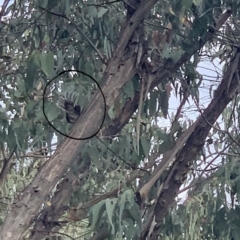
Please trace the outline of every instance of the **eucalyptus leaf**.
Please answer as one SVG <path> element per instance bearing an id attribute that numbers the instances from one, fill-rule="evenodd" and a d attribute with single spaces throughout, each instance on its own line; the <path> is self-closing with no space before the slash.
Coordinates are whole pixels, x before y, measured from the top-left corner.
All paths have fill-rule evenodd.
<path id="1" fill-rule="evenodd" d="M 117 201 L 117 199 L 106 199 L 105 203 L 106 205 L 106 210 L 108 218 L 109 221 L 112 227 L 111 233 L 114 234 L 115 232 L 115 227 L 113 223 L 115 213 L 114 211 L 116 207 Z"/>
<path id="2" fill-rule="evenodd" d="M 49 53 L 42 52 L 40 56 L 41 64 L 42 69 L 44 73 L 48 76 L 52 75 L 54 71 L 54 60 L 52 52 L 47 52 Z"/>
<path id="3" fill-rule="evenodd" d="M 100 18 L 109 10 L 106 8 L 101 8 L 101 9 L 98 13 L 98 18 Z"/>

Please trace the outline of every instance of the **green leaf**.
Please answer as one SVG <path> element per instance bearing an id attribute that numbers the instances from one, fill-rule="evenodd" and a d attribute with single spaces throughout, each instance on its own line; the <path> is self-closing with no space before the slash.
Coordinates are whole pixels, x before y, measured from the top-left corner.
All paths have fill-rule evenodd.
<path id="1" fill-rule="evenodd" d="M 106 36 L 104 39 L 104 50 L 107 56 L 107 58 L 109 58 L 108 49 L 108 45 L 109 43 Z"/>
<path id="2" fill-rule="evenodd" d="M 172 53 L 172 49 L 170 49 L 170 48 L 166 43 L 165 45 L 162 52 L 161 56 L 166 59 L 170 58 L 170 57 Z"/>
<path id="3" fill-rule="evenodd" d="M 42 0 L 44 1 L 40 0 L 38 2 L 38 3 L 41 7 L 46 8 L 48 5 L 48 0 Z"/>
<path id="4" fill-rule="evenodd" d="M 162 143 L 158 146 L 158 151 L 162 153 L 164 153 L 168 151 L 168 150 L 172 150 L 171 149 L 174 145 L 172 141 L 169 139 L 169 140 Z"/>
<path id="5" fill-rule="evenodd" d="M 174 122 L 171 129 L 171 133 L 172 135 L 181 129 L 180 123 L 178 122 Z"/>
<path id="6" fill-rule="evenodd" d="M 114 119 L 116 115 L 115 109 L 114 108 L 114 104 L 109 108 L 108 113 L 109 117 L 112 119 Z"/>
<path id="7" fill-rule="evenodd" d="M 173 222 L 175 225 L 180 224 L 186 219 L 186 210 L 185 206 L 181 205 L 180 205 L 177 211 L 177 213 L 173 219 Z"/>
<path id="8" fill-rule="evenodd" d="M 27 63 L 31 64 L 32 63 L 39 67 L 41 67 L 41 52 L 37 51 L 39 50 L 34 50 L 32 53 L 30 59 L 29 57 L 29 62 Z M 30 66 L 28 68 L 30 71 Z"/>
<path id="9" fill-rule="evenodd" d="M 115 188 L 119 185 L 119 180 L 113 180 L 109 182 L 106 184 L 106 190 L 109 191 L 110 191 Z"/>
<path id="10" fill-rule="evenodd" d="M 52 75 L 54 71 L 54 58 L 52 52 L 47 52 L 49 53 L 42 52 L 40 56 L 41 64 L 42 69 L 44 73 L 48 76 Z"/>
<path id="11" fill-rule="evenodd" d="M 231 235 L 234 240 L 237 239 L 235 240 L 239 239 L 240 235 L 240 230 L 239 226 L 235 226 L 231 231 Z"/>
<path id="12" fill-rule="evenodd" d="M 88 147 L 89 155 L 93 163 L 96 165 L 98 169 L 101 169 L 102 167 L 102 162 L 100 160 L 100 156 L 99 151 L 95 145 L 92 145 Z"/>
<path id="13" fill-rule="evenodd" d="M 186 9 L 187 9 L 191 8 L 193 0 L 182 0 L 182 7 Z"/>
<path id="14" fill-rule="evenodd" d="M 173 53 L 172 55 L 171 53 L 171 57 L 174 63 L 178 62 L 181 57 L 183 53 L 184 52 L 180 49 L 176 49 Z"/>
<path id="15" fill-rule="evenodd" d="M 36 117 L 35 117 L 33 121 L 35 122 L 33 123 L 39 123 L 37 122 L 44 120 L 42 119 L 46 119 L 45 118 L 43 114 L 43 111 L 37 111 Z"/>
<path id="16" fill-rule="evenodd" d="M 24 97 L 22 93 L 23 92 L 21 92 L 17 90 L 14 92 L 14 96 L 19 99 L 19 98 L 23 98 Z"/>
<path id="17" fill-rule="evenodd" d="M 54 120 L 56 120 L 60 114 L 60 109 L 56 107 L 56 104 L 52 103 L 48 103 L 46 109 L 45 107 L 45 111 L 48 121 L 51 122 Z"/>
<path id="18" fill-rule="evenodd" d="M 162 91 L 164 92 L 161 92 L 160 97 L 160 104 L 162 112 L 164 117 L 167 118 L 168 112 L 168 96 L 166 91 Z"/>
<path id="19" fill-rule="evenodd" d="M 102 201 L 92 207 L 90 211 L 90 216 L 91 214 L 90 220 L 91 226 L 94 227 L 98 226 L 98 223 L 101 218 L 103 214 L 106 209 L 106 205 L 104 201 Z"/>
<path id="20" fill-rule="evenodd" d="M 92 17 L 92 18 L 97 16 L 98 14 L 98 9 L 94 6 L 90 6 L 86 9 L 88 10 L 88 15 Z M 93 22 L 92 19 L 91 21 Z"/>
<path id="21" fill-rule="evenodd" d="M 119 211 L 119 222 L 123 221 L 122 220 L 122 214 L 125 207 L 126 197 L 127 192 L 126 194 L 126 192 L 130 190 L 126 190 L 122 195 L 120 199 L 119 206 L 120 206 Z"/>
<path id="22" fill-rule="evenodd" d="M 131 100 L 134 96 L 134 92 L 135 94 L 134 89 L 133 82 L 131 81 L 129 81 L 126 85 L 124 89 L 124 91 L 129 98 L 130 96 Z"/>
<path id="23" fill-rule="evenodd" d="M 62 50 L 58 50 L 57 53 L 57 65 L 56 72 L 57 72 L 61 70 L 62 70 L 63 64 L 65 59 L 66 53 L 62 54 Z"/>
<path id="24" fill-rule="evenodd" d="M 7 137 L 8 147 L 11 152 L 15 147 L 16 145 L 16 140 L 14 134 L 13 127 L 12 123 L 8 128 L 8 133 Z"/>
<path id="25" fill-rule="evenodd" d="M 98 13 L 98 18 L 100 18 L 109 10 L 106 8 L 101 8 L 101 9 Z"/>
<path id="26" fill-rule="evenodd" d="M 124 219 L 123 222 L 123 226 L 125 226 L 124 232 L 126 236 L 126 239 L 134 239 L 135 236 L 138 231 L 138 233 L 142 232 L 140 231 L 139 230 L 135 225 L 135 224 L 132 219 L 128 218 L 126 219 Z"/>
<path id="27" fill-rule="evenodd" d="M 26 94 L 25 82 L 22 78 L 18 78 L 17 81 L 17 86 L 19 91 L 25 96 Z"/>
<path id="28" fill-rule="evenodd" d="M 142 135 L 141 138 L 141 143 L 144 153 L 145 156 L 147 157 L 149 155 L 149 151 L 151 147 L 151 142 L 149 141 L 147 141 L 146 136 Z"/>
<path id="29" fill-rule="evenodd" d="M 105 201 L 106 206 L 106 210 L 108 218 L 109 221 L 112 227 L 112 229 L 111 233 L 114 234 L 115 232 L 115 228 L 113 223 L 113 219 L 115 211 L 114 211 L 116 207 L 117 199 L 118 198 L 113 198 L 115 199 L 106 199 L 106 203 Z"/>
<path id="30" fill-rule="evenodd" d="M 159 140 L 163 140 L 164 142 L 168 140 L 169 140 L 170 137 L 169 134 L 168 134 L 164 132 L 160 129 L 154 129 L 154 136 Z"/>
<path id="31" fill-rule="evenodd" d="M 85 66 L 84 67 L 84 68 L 87 74 L 88 72 L 90 75 L 94 72 L 94 68 L 92 64 L 90 62 L 86 62 Z M 91 79 L 90 81 L 92 81 Z"/>
<path id="32" fill-rule="evenodd" d="M 131 207 L 134 203 L 134 194 L 132 190 L 128 189 L 129 190 L 124 191 L 122 195 L 121 196 L 119 203 L 119 222 L 123 221 L 122 220 L 122 214 L 125 208 L 126 203 L 130 203 Z"/>
<path id="33" fill-rule="evenodd" d="M 19 128 L 22 124 L 22 120 L 18 118 L 14 119 L 13 123 L 12 121 L 13 127 L 12 129 L 14 130 L 15 128 Z"/>
<path id="34" fill-rule="evenodd" d="M 202 4 L 203 4 L 203 0 L 193 0 L 193 2 L 197 7 Z"/>
<path id="35" fill-rule="evenodd" d="M 156 109 L 157 101 L 159 94 L 156 90 L 152 90 L 154 91 L 150 93 L 150 99 L 148 100 L 148 104 L 149 114 L 154 116 L 156 113 Z"/>
<path id="36" fill-rule="evenodd" d="M 42 132 L 37 134 L 34 138 L 32 143 L 29 145 L 34 146 L 35 146 L 35 144 L 39 143 L 44 137 L 45 136 L 45 132 L 43 130 Z"/>
<path id="37" fill-rule="evenodd" d="M 12 190 L 14 185 L 15 185 L 12 178 L 8 177 L 10 178 L 7 178 L 7 182 L 8 188 L 10 188 Z"/>

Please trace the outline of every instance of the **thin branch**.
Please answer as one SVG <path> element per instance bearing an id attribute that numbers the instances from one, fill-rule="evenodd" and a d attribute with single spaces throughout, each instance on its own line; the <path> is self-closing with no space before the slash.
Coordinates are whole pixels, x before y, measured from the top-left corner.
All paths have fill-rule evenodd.
<path id="1" fill-rule="evenodd" d="M 103 56 L 100 52 L 95 46 L 92 42 L 78 26 L 73 22 L 64 14 L 55 13 L 44 8 L 40 6 L 38 6 L 38 8 L 47 12 L 58 17 L 64 18 L 70 22 L 70 26 L 71 25 L 84 37 L 94 50 L 98 55 L 101 61 L 105 64 L 106 64 L 106 62 Z"/>
<path id="2" fill-rule="evenodd" d="M 136 179 L 141 177 L 143 176 L 143 172 L 140 172 L 139 170 L 137 171 L 133 174 L 133 175 L 128 178 L 124 184 L 119 184 L 121 185 L 113 189 L 109 192 L 97 198 L 93 199 L 86 203 L 82 206 L 80 207 L 84 209 L 85 209 L 90 207 L 94 205 L 107 198 L 114 196 L 119 190 L 120 189 L 127 183 L 130 183 Z"/>
<path id="3" fill-rule="evenodd" d="M 10 1 L 11 0 L 5 0 L 2 5 L 2 7 L 0 13 L 0 20 L 1 20 L 3 15 L 4 15 L 6 9 Z"/>
<path id="4" fill-rule="evenodd" d="M 114 0 L 116 1 L 103 2 L 105 3 L 97 4 L 87 4 L 83 2 L 83 5 L 88 6 L 94 6 L 99 7 L 105 5 L 109 5 L 113 3 L 122 2 L 124 1 L 121 0 Z"/>
<path id="5" fill-rule="evenodd" d="M 65 236 L 72 240 L 74 240 L 76 239 L 72 237 L 68 234 L 60 232 L 55 231 L 51 231 L 51 233 L 55 233 L 56 234 Z M 48 231 L 42 230 L 38 230 L 38 232 L 43 232 L 50 233 Z"/>
<path id="6" fill-rule="evenodd" d="M 145 169 L 137 167 L 129 163 L 117 154 L 117 153 L 107 146 L 105 142 L 100 139 L 100 138 L 96 136 L 98 140 L 102 142 L 107 149 L 111 152 L 122 161 L 127 165 L 131 167 L 133 169 L 138 169 L 142 171 L 144 171 L 149 175 L 151 175 L 150 172 L 149 172 Z"/>
<path id="7" fill-rule="evenodd" d="M 9 171 L 11 164 L 12 157 L 15 151 L 16 151 L 17 145 L 16 145 L 10 154 L 8 158 L 5 157 L 4 150 L 3 152 L 4 160 L 2 169 L 0 173 L 0 186 L 2 185 L 5 179 L 5 177 Z"/>

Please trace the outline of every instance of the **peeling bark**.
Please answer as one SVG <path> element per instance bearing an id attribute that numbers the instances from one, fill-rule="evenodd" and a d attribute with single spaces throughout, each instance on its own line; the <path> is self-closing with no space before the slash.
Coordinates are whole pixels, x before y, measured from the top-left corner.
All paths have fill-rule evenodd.
<path id="1" fill-rule="evenodd" d="M 76 141 L 68 138 L 63 141 L 49 161 L 44 165 L 34 179 L 18 197 L 17 203 L 13 204 L 11 210 L 5 219 L 0 231 L 0 239 L 9 240 L 15 240 L 20 239 L 22 234 L 28 229 L 37 215 L 42 205 L 53 188 L 58 182 L 73 162 L 79 150 L 83 148 L 87 142 L 86 140 L 82 141 Z M 104 81 L 102 88 L 106 101 L 108 107 L 111 106 L 118 95 L 122 87 L 133 77 L 137 70 L 136 62 L 138 55 L 137 57 L 134 51 L 129 58 L 122 62 L 125 52 L 126 47 L 133 34 L 140 25 L 157 1 L 158 0 L 151 0 L 147 1 L 143 1 L 140 6 L 126 24 L 122 31 L 120 39 L 113 57 L 109 60 L 103 77 Z M 104 104 L 101 93 L 97 92 L 92 99 L 88 106 L 86 111 L 78 120 L 70 134 L 71 137 L 82 138 L 90 136 L 97 131 L 102 119 Z"/>
<path id="2" fill-rule="evenodd" d="M 136 110 L 138 106 L 139 98 L 139 92 L 136 92 L 133 99 L 128 99 L 119 116 L 112 120 L 101 132 L 101 136 L 107 136 L 114 135 L 120 132 L 123 127 L 127 124 L 129 120 L 132 115 Z M 72 187 L 67 188 L 63 187 L 64 188 L 60 187 L 58 192 L 56 196 L 53 196 L 53 202 L 57 202 L 57 205 L 53 204 L 49 207 L 54 209 L 54 214 L 55 220 L 59 219 L 66 209 L 65 207 L 68 203 L 72 192 Z M 170 75 L 170 70 L 174 71 L 192 56 L 184 55 L 175 65 L 171 66 L 171 69 L 167 70 L 162 67 L 156 72 L 151 74 L 149 77 L 151 78 L 151 85 L 149 90 L 151 90 L 165 79 Z M 216 30 L 218 30 L 231 14 L 231 11 L 226 11 L 219 20 L 216 25 Z M 36 222 L 37 226 L 36 226 L 35 230 L 45 230 L 45 232 L 38 233 L 42 236 L 45 236 L 47 232 L 45 227 L 42 222 Z M 212 38 L 212 36 L 210 33 L 201 43 L 195 50 L 195 52 L 206 43 L 206 42 Z M 75 178 L 69 177 L 67 176 L 68 182 L 66 186 L 72 186 L 73 182 Z M 35 232 L 36 236 L 32 239 L 39 239 L 39 236 L 37 232 Z M 47 212 L 50 218 L 52 215 L 52 211 Z M 81 169 L 78 171 L 81 172 Z M 148 222 L 151 223 L 151 221 Z"/>
<path id="3" fill-rule="evenodd" d="M 152 219 L 143 231 L 141 240 L 146 239 L 147 236 L 150 235 L 148 239 L 157 239 L 161 225 L 162 225 L 164 217 L 166 216 L 176 197 L 180 187 L 186 179 L 188 171 L 189 171 L 192 164 L 198 153 L 203 146 L 210 130 L 217 119 L 226 107 L 233 99 L 239 92 L 239 84 L 237 75 L 240 75 L 235 73 L 237 70 L 239 73 L 240 65 L 239 59 L 240 53 L 237 53 L 232 62 L 229 66 L 227 71 L 223 79 L 215 93 L 215 95 L 213 99 L 209 105 L 197 119 L 195 128 L 194 132 L 190 135 L 182 149 L 177 153 L 176 158 L 174 163 L 171 167 L 168 175 L 162 187 L 158 197 L 154 212 L 150 217 Z M 151 225 L 154 225 L 153 232 L 149 235 L 149 229 L 151 229 Z M 237 67 L 234 67 L 235 63 L 237 63 Z M 230 76 L 234 76 L 231 78 Z"/>

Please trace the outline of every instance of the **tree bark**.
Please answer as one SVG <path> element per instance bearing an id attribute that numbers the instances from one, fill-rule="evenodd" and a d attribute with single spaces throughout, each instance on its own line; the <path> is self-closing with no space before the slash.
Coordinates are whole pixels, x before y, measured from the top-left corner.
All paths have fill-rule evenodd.
<path id="1" fill-rule="evenodd" d="M 114 119 L 110 122 L 108 126 L 104 127 L 101 132 L 101 136 L 109 136 L 114 135 L 120 132 L 123 127 L 127 124 L 129 120 L 132 115 L 136 110 L 138 106 L 139 98 L 139 92 L 135 92 L 134 98 L 128 100 L 122 110 L 119 116 Z M 74 177 L 69 177 L 70 172 L 65 178 L 65 180 L 62 180 L 66 183 L 63 186 L 66 184 L 71 187 L 60 187 L 56 195 L 54 195 L 52 199 L 52 203 L 57 202 L 57 205 L 53 204 L 45 209 L 43 213 L 48 216 L 47 218 L 54 216 L 55 220 L 59 219 L 66 209 L 67 203 L 68 205 L 69 198 L 72 192 L 72 188 Z M 152 83 L 150 87 L 150 91 L 170 75 L 170 73 L 177 70 L 179 66 L 186 62 L 191 56 L 185 54 L 177 63 L 172 66 L 171 65 L 171 69 L 167 70 L 162 67 L 160 67 L 158 71 L 150 75 L 151 81 Z M 35 231 L 31 237 L 35 239 L 39 238 L 38 230 L 46 230 L 39 233 L 41 236 L 45 236 L 50 229 L 46 229 L 46 226 L 44 226 L 43 222 L 36 222 Z M 218 30 L 231 14 L 231 11 L 226 11 L 220 18 L 216 25 L 216 30 Z M 210 33 L 194 51 L 194 54 L 200 48 L 209 40 L 214 36 Z M 52 207 L 54 210 L 54 215 L 53 212 Z"/>
<path id="2" fill-rule="evenodd" d="M 176 154 L 176 158 L 163 185 L 159 194 L 153 214 L 150 217 L 151 219 L 145 227 L 142 234 L 142 240 L 149 236 L 149 239 L 157 239 L 161 225 L 170 208 L 173 204 L 182 183 L 186 180 L 187 174 L 194 160 L 206 141 L 207 136 L 213 125 L 223 111 L 229 103 L 239 92 L 239 83 L 238 76 L 240 73 L 240 52 L 237 52 L 230 64 L 226 73 L 221 83 L 216 91 L 213 99 L 207 108 L 199 117 L 196 123 L 194 132 L 190 135 L 182 149 Z M 153 232 L 149 234 L 149 229 L 153 226 Z M 239 74 L 235 74 L 237 70 Z"/>
<path id="3" fill-rule="evenodd" d="M 62 177 L 74 160 L 79 150 L 83 148 L 87 142 L 87 140 L 78 141 L 68 138 L 67 137 L 57 149 L 55 153 L 41 169 L 34 179 L 18 197 L 18 198 L 12 206 L 11 210 L 5 219 L 0 231 L 0 239 L 9 240 L 17 240 L 21 238 L 21 236 L 28 228 L 32 223 L 42 205 L 53 188 Z M 136 62 L 138 57 L 135 52 L 137 46 L 130 48 L 132 52 L 131 51 L 126 60 L 125 50 L 131 38 L 136 30 L 141 31 L 142 29 L 140 26 L 145 18 L 157 1 L 158 0 L 151 0 L 147 1 L 143 1 L 139 7 L 133 14 L 123 29 L 121 36 L 113 57 L 108 62 L 103 78 L 105 80 L 102 88 L 106 101 L 108 107 L 111 106 L 118 95 L 122 87 L 133 77 L 137 70 Z M 97 92 L 92 99 L 87 108 L 86 112 L 82 115 L 74 126 L 70 134 L 71 137 L 82 138 L 90 136 L 97 131 L 101 123 L 104 104 L 101 93 Z M 139 38 L 139 46 L 144 43 Z M 135 42 L 131 44 L 137 44 Z"/>

